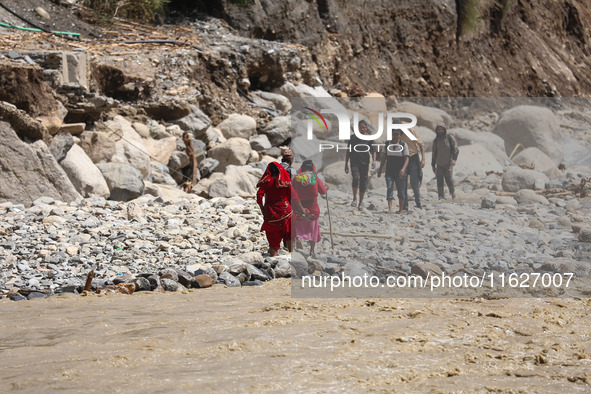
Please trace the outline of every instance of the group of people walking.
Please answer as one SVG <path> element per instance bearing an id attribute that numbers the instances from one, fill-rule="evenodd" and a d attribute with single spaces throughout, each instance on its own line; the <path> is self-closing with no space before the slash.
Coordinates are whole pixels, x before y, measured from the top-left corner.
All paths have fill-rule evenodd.
<path id="1" fill-rule="evenodd" d="M 321 236 L 318 220 L 320 211 L 317 200 L 318 195 L 326 195 L 327 189 L 318 176 L 312 160 L 305 160 L 297 172 L 291 167 L 294 155 L 290 148 L 283 152 L 282 163 L 270 162 L 257 185 L 257 202 L 263 214 L 264 222 L 260 231 L 265 232 L 269 245 L 269 255 L 276 256 L 281 247 L 281 242 L 290 252 L 293 250 L 292 237 L 299 241 L 306 240 L 310 243 L 310 254 L 314 254 L 316 243 L 320 241 Z M 373 144 L 367 149 L 356 149 L 358 145 L 368 146 L 365 142 L 354 134 L 350 138 L 345 160 L 345 172 L 352 175 L 353 206 L 362 209 L 368 181 L 370 165 L 373 171 L 377 167 L 376 158 L 380 154 L 379 166 L 377 170 L 378 179 L 384 172 L 387 190 L 388 213 L 393 213 L 394 203 L 394 188 L 396 188 L 398 202 L 397 211 L 400 214 L 408 210 L 407 184 L 409 177 L 416 208 L 422 209 L 420 190 L 423 169 L 425 165 L 425 151 L 423 142 L 414 130 L 409 130 L 416 139 L 412 139 L 399 129 L 394 129 L 390 140 L 385 143 L 379 152 Z M 439 200 L 444 198 L 444 180 L 447 184 L 452 200 L 456 198 L 453 180 L 453 171 L 459 152 L 455 138 L 447 132 L 446 128 L 440 125 L 436 127 L 436 137 L 433 143 L 431 166 L 436 175 Z M 361 134 L 367 134 L 370 128 L 366 120 L 359 121 L 358 129 Z"/>
<path id="2" fill-rule="evenodd" d="M 407 183 L 410 177 L 410 185 L 414 195 L 415 205 L 418 209 L 422 209 L 420 193 L 423 169 L 425 165 L 425 153 L 424 144 L 414 130 L 409 130 L 415 138 L 414 141 L 400 129 L 394 129 L 392 133 L 392 139 L 385 143 L 379 153 L 375 144 L 370 145 L 368 150 L 368 144 L 354 134 L 350 138 L 345 160 L 345 173 L 351 172 L 353 180 L 352 184 L 353 200 L 351 205 L 363 209 L 363 200 L 367 187 L 370 159 L 372 169 L 376 169 L 376 157 L 378 153 L 381 157 L 377 174 L 378 178 L 385 172 L 387 191 L 388 213 L 393 213 L 394 197 L 394 187 L 396 188 L 398 201 L 397 212 L 401 214 L 408 209 Z M 456 198 L 453 180 L 453 166 L 455 166 L 459 151 L 455 138 L 447 132 L 446 128 L 440 125 L 436 127 L 436 137 L 433 143 L 433 151 L 431 163 L 433 171 L 436 175 L 439 200 L 445 198 L 444 186 L 443 181 L 447 183 L 452 199 Z M 370 125 L 363 119 L 359 124 L 358 130 L 362 134 L 367 134 Z M 394 120 L 394 124 L 400 124 L 399 120 Z M 359 192 L 359 200 L 356 199 Z"/>
<path id="3" fill-rule="evenodd" d="M 258 184 L 257 203 L 261 209 L 264 221 L 261 230 L 265 232 L 269 246 L 269 256 L 276 256 L 282 242 L 289 251 L 293 251 L 292 237 L 299 241 L 304 240 L 308 241 L 310 245 L 310 255 L 314 254 L 316 243 L 322 240 L 318 221 L 320 210 L 317 201 L 318 195 L 326 195 L 327 189 L 317 174 L 312 160 L 305 160 L 296 174 L 292 167 L 293 153 L 290 148 L 283 153 L 282 163 L 270 163 Z"/>

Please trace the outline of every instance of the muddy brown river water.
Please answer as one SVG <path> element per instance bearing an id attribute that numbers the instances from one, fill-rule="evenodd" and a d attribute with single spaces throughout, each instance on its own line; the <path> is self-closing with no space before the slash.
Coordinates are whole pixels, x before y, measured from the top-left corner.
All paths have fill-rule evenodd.
<path id="1" fill-rule="evenodd" d="M 474 300 L 450 299 L 292 299 L 289 280 L 275 280 L 257 288 L 226 288 L 222 286 L 180 293 L 97 296 L 71 296 L 21 302 L 0 300 L 0 393 L 77 392 L 209 392 L 213 391 L 338 392 L 392 391 L 479 392 L 591 392 L 591 301 L 587 299 L 526 299 Z"/>

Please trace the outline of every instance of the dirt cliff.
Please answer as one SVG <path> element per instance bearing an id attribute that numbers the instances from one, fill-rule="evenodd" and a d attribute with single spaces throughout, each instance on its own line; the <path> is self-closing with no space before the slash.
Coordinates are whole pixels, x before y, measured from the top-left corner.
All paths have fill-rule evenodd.
<path id="1" fill-rule="evenodd" d="M 225 19 L 231 26 L 250 37 L 299 43 L 309 48 L 319 68 L 323 82 L 350 93 L 365 91 L 377 91 L 387 95 L 412 96 L 576 96 L 591 94 L 590 69 L 591 11 L 584 0 L 483 0 L 479 2 L 460 0 L 356 0 L 352 1 L 340 0 L 276 1 L 272 0 L 193 2 L 188 6 L 186 1 L 176 0 L 170 6 L 186 14 L 201 12 Z M 465 9 L 469 3 L 479 3 L 474 14 Z"/>

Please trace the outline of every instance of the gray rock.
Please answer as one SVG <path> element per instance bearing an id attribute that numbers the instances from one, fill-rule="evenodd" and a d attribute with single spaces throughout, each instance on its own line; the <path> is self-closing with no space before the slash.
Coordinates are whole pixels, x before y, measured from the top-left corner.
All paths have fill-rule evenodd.
<path id="1" fill-rule="evenodd" d="M 191 160 L 188 155 L 184 152 L 180 151 L 176 151 L 171 154 L 171 155 L 170 159 L 168 163 L 168 167 L 172 170 L 178 171 L 191 164 Z"/>
<path id="2" fill-rule="evenodd" d="M 544 184 L 549 181 L 548 177 L 543 173 L 536 171 L 513 166 L 511 166 L 506 168 L 505 172 L 503 175 L 501 184 L 504 191 L 511 192 L 516 192 L 522 189 L 534 189 L 537 183 L 538 188 L 543 182 Z"/>
<path id="3" fill-rule="evenodd" d="M 253 265 L 249 264 L 247 264 L 247 269 L 248 275 L 247 275 L 250 279 L 251 280 L 255 280 L 266 281 L 270 280 L 270 277 L 265 273 L 260 270 Z"/>
<path id="4" fill-rule="evenodd" d="M 432 130 L 435 130 L 436 126 L 441 125 L 449 128 L 451 126 L 452 120 L 451 116 L 444 111 L 438 108 L 429 107 L 409 102 L 400 102 L 397 107 L 397 112 L 402 112 L 411 113 L 417 117 L 417 126 L 421 126 L 426 127 Z"/>
<path id="5" fill-rule="evenodd" d="M 179 291 L 180 288 L 179 283 L 171 279 L 170 279 L 165 278 L 160 280 L 162 288 L 164 289 L 164 291 L 170 292 L 174 292 Z"/>
<path id="6" fill-rule="evenodd" d="M 219 165 L 219 161 L 212 158 L 207 158 L 199 162 L 198 168 L 201 175 L 205 178 L 212 174 L 216 169 Z"/>
<path id="7" fill-rule="evenodd" d="M 277 116 L 263 129 L 260 133 L 266 135 L 273 146 L 283 145 L 287 140 L 291 138 L 291 116 Z"/>
<path id="8" fill-rule="evenodd" d="M 582 228 L 579 233 L 579 235 L 578 240 L 582 242 L 591 242 L 591 228 Z"/>
<path id="9" fill-rule="evenodd" d="M 80 145 L 94 163 L 110 162 L 115 153 L 115 140 L 111 138 L 109 134 L 105 132 L 94 131 L 85 131 L 80 136 Z"/>
<path id="10" fill-rule="evenodd" d="M 494 209 L 496 205 L 496 204 L 495 200 L 492 199 L 487 197 L 483 197 L 481 201 L 481 208 L 488 209 Z"/>
<path id="11" fill-rule="evenodd" d="M 176 282 L 180 281 L 179 280 L 177 269 L 173 268 L 166 268 L 159 271 L 158 274 L 161 278 L 166 275 L 169 279 L 171 279 Z"/>
<path id="12" fill-rule="evenodd" d="M 152 182 L 156 184 L 163 184 L 171 186 L 177 186 L 177 182 L 171 177 L 169 168 L 165 165 L 159 162 L 155 161 L 151 161 L 150 164 L 152 178 Z"/>
<path id="13" fill-rule="evenodd" d="M 103 197 L 108 198 L 110 195 L 110 191 L 106 181 L 101 172 L 88 156 L 82 148 L 77 145 L 73 145 L 61 163 L 61 165 L 78 192 L 84 197 Z"/>
<path id="14" fill-rule="evenodd" d="M 179 269 L 175 269 L 177 274 L 178 280 L 179 283 L 184 286 L 188 288 L 193 287 L 194 277 L 190 274 L 184 271 Z"/>
<path id="15" fill-rule="evenodd" d="M 430 276 L 437 275 L 441 275 L 443 271 L 442 271 L 440 267 L 435 264 L 428 262 L 423 262 L 415 264 L 411 267 L 411 274 L 420 276 L 425 279 L 428 275 Z"/>
<path id="16" fill-rule="evenodd" d="M 255 196 L 257 191 L 256 184 L 262 175 L 261 171 L 250 166 L 235 166 L 231 165 L 227 167 L 225 174 L 216 173 L 210 177 L 208 189 L 207 193 L 211 198 L 220 197 L 230 198 L 235 196 L 246 197 L 251 197 Z M 201 186 L 207 186 L 206 182 Z"/>
<path id="17" fill-rule="evenodd" d="M 240 280 L 231 274 L 227 272 L 222 272 L 217 279 L 221 281 L 229 287 L 240 287 L 241 285 Z"/>
<path id="18" fill-rule="evenodd" d="M 151 291 L 151 287 L 150 282 L 149 280 L 143 277 L 137 277 L 131 282 L 134 283 L 136 287 L 136 291 Z"/>
<path id="19" fill-rule="evenodd" d="M 280 113 L 288 113 L 292 108 L 290 100 L 286 97 L 279 94 L 262 91 L 251 91 L 251 96 L 255 102 L 260 105 L 276 108 Z"/>
<path id="20" fill-rule="evenodd" d="M 74 144 L 74 139 L 72 135 L 68 133 L 62 133 L 55 135 L 52 139 L 50 149 L 51 153 L 59 164 L 65 157 Z"/>
<path id="21" fill-rule="evenodd" d="M 71 202 L 82 198 L 72 184 L 67 175 L 59 165 L 44 142 L 38 141 L 32 144 L 27 144 L 21 141 L 8 123 L 0 122 L 0 168 L 4 169 L 0 178 L 0 195 L 3 199 L 17 201 L 28 206 L 36 199 L 42 196 L 48 196 L 61 201 Z"/>
<path id="22" fill-rule="evenodd" d="M 47 294 L 39 292 L 32 292 L 28 294 L 27 298 L 28 300 L 39 299 L 47 298 Z"/>
<path id="23" fill-rule="evenodd" d="M 524 204 L 537 203 L 545 205 L 549 204 L 549 201 L 543 196 L 538 194 L 534 191 L 529 189 L 522 189 L 517 192 L 514 197 L 516 201 L 520 204 Z"/>
<path id="24" fill-rule="evenodd" d="M 547 155 L 557 164 L 563 159 L 563 147 L 562 136 L 558 119 L 549 108 L 534 106 L 518 106 L 502 113 L 497 123 L 493 132 L 503 138 L 507 154 L 510 154 L 518 143 L 526 147 L 536 147 Z"/>
<path id="25" fill-rule="evenodd" d="M 259 286 L 263 285 L 263 282 L 259 280 L 255 280 L 251 281 L 246 281 L 242 283 L 242 286 Z"/>
<path id="26" fill-rule="evenodd" d="M 181 127 L 182 130 L 191 133 L 196 138 L 200 138 L 211 125 L 212 123 L 208 116 L 194 105 L 190 105 L 191 113 L 183 118 L 171 122 Z"/>
<path id="27" fill-rule="evenodd" d="M 114 163 L 128 164 L 136 169 L 145 177 L 149 176 L 150 166 L 150 157 L 148 152 L 143 144 L 143 140 L 133 128 L 130 122 L 121 116 L 118 115 L 113 118 L 114 119 L 104 123 L 107 127 L 117 133 L 122 138 L 115 143 L 115 152 L 110 161 Z"/>
<path id="28" fill-rule="evenodd" d="M 219 165 L 215 170 L 219 172 L 224 172 L 229 165 L 234 165 L 241 166 L 246 164 L 250 156 L 251 148 L 248 140 L 241 138 L 230 138 L 225 142 L 215 147 L 209 151 L 209 157 L 218 161 Z"/>
<path id="29" fill-rule="evenodd" d="M 129 165 L 117 163 L 99 163 L 97 166 L 101 172 L 106 181 L 110 191 L 110 199 L 117 201 L 130 201 L 142 195 L 144 191 L 144 183 L 142 174 L 136 169 Z"/>
<path id="30" fill-rule="evenodd" d="M 271 148 L 272 147 L 271 143 L 266 135 L 262 134 L 258 135 L 256 135 L 249 138 L 249 141 L 252 149 L 258 152 L 264 151 Z"/>
<path id="31" fill-rule="evenodd" d="M 232 114 L 217 126 L 216 126 L 222 133 L 224 137 L 228 139 L 235 138 L 248 139 L 252 136 L 256 134 L 256 123 L 255 119 L 247 115 Z"/>
<path id="32" fill-rule="evenodd" d="M 522 164 L 529 165 L 533 164 L 536 171 L 545 172 L 553 169 L 558 170 L 557 166 L 551 158 L 539 149 L 535 147 L 529 147 L 515 155 L 512 159 L 514 163 L 518 164 Z"/>

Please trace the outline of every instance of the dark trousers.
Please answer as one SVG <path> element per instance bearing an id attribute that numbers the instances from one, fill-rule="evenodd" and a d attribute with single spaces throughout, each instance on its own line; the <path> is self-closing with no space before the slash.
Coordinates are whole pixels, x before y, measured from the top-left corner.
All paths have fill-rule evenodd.
<path id="1" fill-rule="evenodd" d="M 436 172 L 436 176 L 438 193 L 439 197 L 444 197 L 444 183 L 443 185 L 444 178 L 448 187 L 450 194 L 455 195 L 455 189 L 453 179 L 453 165 L 449 164 L 445 166 L 437 165 Z"/>
<path id="2" fill-rule="evenodd" d="M 416 207 L 421 207 L 420 192 L 420 164 L 419 153 L 410 157 L 409 162 L 407 169 L 407 174 L 410 178 L 410 185 L 413 192 Z M 403 204 L 403 209 L 406 210 L 408 209 L 408 193 L 405 193 L 405 196 Z"/>
<path id="3" fill-rule="evenodd" d="M 359 193 L 364 193 L 366 192 L 369 170 L 369 162 L 367 163 L 351 163 L 352 185 L 353 188 L 359 188 Z"/>

